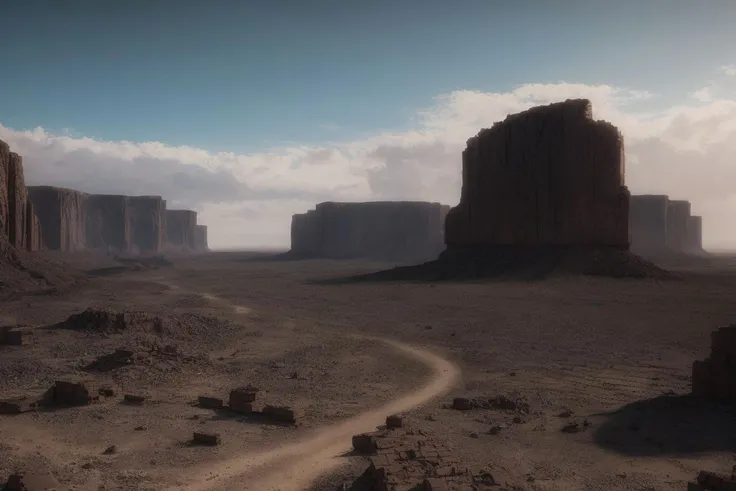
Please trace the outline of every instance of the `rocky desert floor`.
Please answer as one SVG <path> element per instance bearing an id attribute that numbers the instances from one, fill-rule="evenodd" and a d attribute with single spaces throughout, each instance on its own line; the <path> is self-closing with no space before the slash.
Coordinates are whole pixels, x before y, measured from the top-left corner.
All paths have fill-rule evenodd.
<path id="1" fill-rule="evenodd" d="M 143 270 L 111 264 L 109 259 L 75 255 L 67 258 L 87 279 L 71 291 L 18 298 L 0 303 L 0 324 L 28 326 L 29 338 L 23 346 L 0 346 L 0 399 L 39 396 L 57 380 L 77 379 L 113 387 L 116 395 L 84 407 L 34 410 L 16 415 L 0 415 L 0 479 L 18 470 L 49 468 L 65 490 L 280 490 L 359 489 L 353 481 L 367 466 L 365 457 L 351 455 L 351 436 L 375 429 L 391 413 L 401 413 L 408 424 L 448 447 L 456 458 L 475 473 L 487 472 L 508 488 L 539 490 L 684 490 L 700 469 L 730 472 L 736 457 L 736 419 L 731 408 L 689 398 L 691 364 L 708 355 L 711 330 L 736 322 L 736 257 L 724 255 L 703 259 L 681 259 L 664 264 L 679 276 L 668 280 L 628 280 L 580 277 L 531 282 L 395 283 L 330 284 L 319 280 L 384 269 L 386 264 L 343 261 L 273 261 L 264 254 L 231 252 L 174 258 L 172 266 Z M 258 403 L 287 405 L 304 410 L 296 425 L 275 425 L 259 419 L 197 407 L 198 395 L 226 398 L 231 389 L 250 384 L 259 388 Z M 132 324 L 124 329 L 97 329 L 59 323 L 89 308 L 142 312 L 165 320 L 164 329 Z M 456 396 L 478 400 L 504 396 L 521 403 L 515 411 L 487 406 L 461 411 L 449 408 Z M 117 367 L 94 362 L 121 347 L 136 353 L 131 362 Z M 219 446 L 195 446 L 190 443 L 194 430 L 220 433 Z M 143 405 L 124 404 L 122 394 L 146 395 Z"/>

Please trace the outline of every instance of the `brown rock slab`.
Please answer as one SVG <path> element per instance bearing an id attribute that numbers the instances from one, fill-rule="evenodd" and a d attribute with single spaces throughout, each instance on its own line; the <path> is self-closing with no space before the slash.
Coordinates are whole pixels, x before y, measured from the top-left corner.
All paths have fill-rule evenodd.
<path id="1" fill-rule="evenodd" d="M 270 420 L 283 423 L 296 423 L 297 419 L 302 416 L 302 412 L 300 410 L 285 406 L 266 405 L 262 411 L 264 417 Z"/>
<path id="2" fill-rule="evenodd" d="M 146 397 L 142 395 L 130 394 L 125 394 L 124 397 L 124 401 L 131 404 L 142 404 L 146 401 Z"/>
<path id="3" fill-rule="evenodd" d="M 362 454 L 374 454 L 377 450 L 376 435 L 369 433 L 363 433 L 365 434 L 354 435 L 352 438 L 352 445 L 355 451 Z"/>
<path id="4" fill-rule="evenodd" d="M 57 380 L 52 388 L 46 393 L 45 401 L 53 405 L 62 406 L 82 406 L 90 404 L 94 398 L 89 388 L 87 382 L 63 380 Z"/>
<path id="5" fill-rule="evenodd" d="M 461 397 L 453 398 L 452 408 L 458 410 L 464 411 L 467 410 L 471 410 L 473 407 L 472 401 L 470 399 Z"/>
<path id="6" fill-rule="evenodd" d="M 403 417 L 399 415 L 393 414 L 395 415 L 389 415 L 386 419 L 386 426 L 388 429 L 403 428 Z"/>
<path id="7" fill-rule="evenodd" d="M 219 445 L 221 441 L 219 433 L 198 432 L 194 432 L 192 441 L 194 444 L 201 445 L 214 446 Z"/>
<path id="8" fill-rule="evenodd" d="M 229 408 L 233 411 L 243 413 L 251 413 L 253 410 L 253 402 L 255 401 L 258 389 L 248 386 L 234 389 L 230 392 L 228 404 Z"/>
<path id="9" fill-rule="evenodd" d="M 207 409 L 220 409 L 224 407 L 224 402 L 222 399 L 213 397 L 205 396 L 198 396 L 198 403 L 199 407 Z"/>

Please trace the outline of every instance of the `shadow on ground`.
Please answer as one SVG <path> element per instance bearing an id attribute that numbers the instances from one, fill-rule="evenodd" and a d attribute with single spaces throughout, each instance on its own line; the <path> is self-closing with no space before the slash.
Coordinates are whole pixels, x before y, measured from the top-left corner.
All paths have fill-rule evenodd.
<path id="1" fill-rule="evenodd" d="M 606 449 L 623 455 L 638 456 L 686 455 L 706 452 L 723 451 L 732 452 L 736 451 L 736 409 L 695 398 L 689 395 L 666 395 L 635 402 L 613 412 L 598 414 L 607 418 L 605 422 L 597 427 L 594 433 L 594 443 Z"/>

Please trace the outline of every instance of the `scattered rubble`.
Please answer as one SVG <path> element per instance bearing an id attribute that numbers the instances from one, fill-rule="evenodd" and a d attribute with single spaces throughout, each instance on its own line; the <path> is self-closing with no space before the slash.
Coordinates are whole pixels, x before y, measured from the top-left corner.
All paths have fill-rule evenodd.
<path id="1" fill-rule="evenodd" d="M 95 360 L 84 367 L 84 370 L 91 371 L 105 372 L 114 370 L 121 367 L 129 365 L 133 363 L 135 354 L 133 351 L 126 349 L 118 348 L 113 353 L 106 355 L 102 355 Z"/>
<path id="2" fill-rule="evenodd" d="M 528 415 L 530 412 L 530 407 L 526 399 L 520 396 L 515 397 L 511 397 L 504 395 L 499 395 L 492 398 L 484 398 L 480 397 L 472 398 L 458 397 L 454 398 L 451 407 L 452 409 L 464 411 L 475 409 L 494 409 L 514 413 L 518 415 Z"/>
<path id="3" fill-rule="evenodd" d="M 735 465 L 730 475 L 707 471 L 700 471 L 695 481 L 688 483 L 687 491 L 730 491 L 736 489 L 736 467 Z"/>
<path id="4" fill-rule="evenodd" d="M 67 488 L 62 488 L 60 483 L 48 469 L 39 469 L 20 472 L 10 475 L 2 491 L 61 491 Z"/>

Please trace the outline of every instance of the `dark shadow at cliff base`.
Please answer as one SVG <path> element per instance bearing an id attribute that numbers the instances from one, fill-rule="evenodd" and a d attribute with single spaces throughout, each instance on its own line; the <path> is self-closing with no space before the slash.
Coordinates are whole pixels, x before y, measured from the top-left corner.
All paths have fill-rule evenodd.
<path id="1" fill-rule="evenodd" d="M 616 411 L 600 415 L 607 420 L 595 429 L 593 437 L 595 443 L 606 449 L 620 454 L 632 456 L 654 456 L 677 455 L 682 456 L 708 452 L 721 451 L 732 452 L 736 451 L 736 410 L 732 407 L 716 404 L 687 395 L 665 395 L 656 398 L 638 401 L 623 407 Z"/>
<path id="2" fill-rule="evenodd" d="M 334 284 L 373 281 L 411 281 L 424 282 L 492 280 L 499 281 L 532 281 L 564 276 L 595 276 L 637 279 L 675 279 L 676 275 L 662 269 L 653 263 L 627 251 L 614 248 L 544 247 L 515 247 L 499 246 L 490 248 L 476 249 L 446 250 L 435 260 L 419 265 L 398 267 L 378 272 L 348 277 L 323 280 L 312 282 L 318 284 Z"/>

